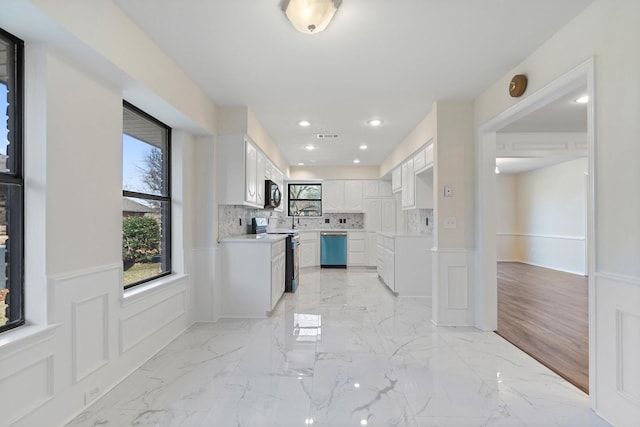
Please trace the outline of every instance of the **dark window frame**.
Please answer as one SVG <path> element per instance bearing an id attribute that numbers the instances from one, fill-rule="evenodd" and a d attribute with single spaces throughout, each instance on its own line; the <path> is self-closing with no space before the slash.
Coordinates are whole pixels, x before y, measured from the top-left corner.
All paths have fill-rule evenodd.
<path id="1" fill-rule="evenodd" d="M 289 217 L 315 218 L 319 218 L 323 216 L 322 198 L 323 196 L 322 188 L 322 184 L 317 182 L 292 182 L 287 184 L 287 213 Z M 320 208 L 319 215 L 313 216 L 306 216 L 292 215 L 291 210 L 291 200 L 298 201 L 309 201 L 320 202 L 319 204 Z M 318 199 L 296 198 L 294 199 L 290 198 L 292 185 L 295 186 L 318 186 L 320 190 L 320 196 Z"/>
<path id="2" fill-rule="evenodd" d="M 14 54 L 12 59 L 7 58 L 7 65 L 8 77 L 6 82 L 9 89 L 9 97 L 8 101 L 9 110 L 12 114 L 8 119 L 7 127 L 10 131 L 9 146 L 12 152 L 13 172 L 0 172 L 0 184 L 12 187 L 17 190 L 17 200 L 12 198 L 7 217 L 9 218 L 7 226 L 11 231 L 10 242 L 12 248 L 8 252 L 7 287 L 10 291 L 8 296 L 9 302 L 8 306 L 9 318 L 13 316 L 16 311 L 20 314 L 0 327 L 0 333 L 21 326 L 25 324 L 25 295 L 24 272 L 24 172 L 23 163 L 24 129 L 24 42 L 20 39 L 5 31 L 0 28 L 0 38 L 13 45 Z"/>
<path id="3" fill-rule="evenodd" d="M 164 252 L 163 264 L 167 266 L 161 273 L 123 286 L 125 290 L 132 288 L 169 275 L 173 274 L 172 261 L 172 191 L 171 193 L 172 167 L 171 150 L 172 144 L 172 128 L 139 108 L 128 102 L 123 99 L 123 109 L 127 109 L 141 116 L 156 125 L 163 128 L 167 131 L 167 151 L 166 156 L 163 156 L 163 164 L 166 174 L 166 196 L 133 191 L 123 189 L 123 198 L 127 197 L 153 201 L 166 202 L 166 210 L 162 212 L 161 246 Z M 125 133 L 123 128 L 123 136 Z"/>

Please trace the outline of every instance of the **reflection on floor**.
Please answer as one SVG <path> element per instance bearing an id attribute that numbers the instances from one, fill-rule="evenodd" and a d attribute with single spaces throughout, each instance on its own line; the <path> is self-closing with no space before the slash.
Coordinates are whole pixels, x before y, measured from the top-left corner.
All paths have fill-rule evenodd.
<path id="1" fill-rule="evenodd" d="M 394 297 L 377 279 L 375 271 L 315 270 L 303 271 L 297 294 L 286 294 L 270 318 L 262 320 L 222 320 L 215 324 L 196 324 L 72 422 L 68 426 L 306 426 L 494 426 L 608 426 L 589 409 L 586 395 L 494 333 L 481 332 L 473 328 L 436 328 L 431 322 L 431 311 L 426 300 Z"/>
<path id="2" fill-rule="evenodd" d="M 586 277 L 516 262 L 499 262 L 498 267 L 498 333 L 503 337 L 547 366 L 584 391 L 588 392 L 589 373 L 588 310 L 588 281 Z"/>

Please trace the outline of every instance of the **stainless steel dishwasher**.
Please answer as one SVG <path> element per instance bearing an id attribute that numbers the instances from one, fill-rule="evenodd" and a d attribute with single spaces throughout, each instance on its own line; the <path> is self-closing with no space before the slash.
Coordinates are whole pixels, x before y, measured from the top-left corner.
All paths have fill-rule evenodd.
<path id="1" fill-rule="evenodd" d="M 346 268 L 347 264 L 347 232 L 343 231 L 328 231 L 320 233 L 321 257 L 321 267 L 338 268 Z"/>

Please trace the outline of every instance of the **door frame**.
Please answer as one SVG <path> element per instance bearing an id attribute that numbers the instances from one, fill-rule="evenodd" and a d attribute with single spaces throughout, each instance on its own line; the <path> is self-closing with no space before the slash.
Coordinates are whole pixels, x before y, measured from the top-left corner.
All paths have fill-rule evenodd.
<path id="1" fill-rule="evenodd" d="M 477 185 L 476 216 L 477 261 L 476 266 L 476 328 L 487 331 L 497 330 L 497 258 L 495 210 L 496 204 L 495 160 L 496 156 L 496 131 L 539 109 L 586 84 L 589 101 L 587 108 L 588 182 L 587 231 L 587 264 L 589 303 L 589 373 L 590 405 L 595 408 L 596 373 L 597 365 L 596 360 L 595 295 L 595 237 L 595 122 L 594 58 L 591 58 L 478 127 L 476 131 L 476 181 Z"/>

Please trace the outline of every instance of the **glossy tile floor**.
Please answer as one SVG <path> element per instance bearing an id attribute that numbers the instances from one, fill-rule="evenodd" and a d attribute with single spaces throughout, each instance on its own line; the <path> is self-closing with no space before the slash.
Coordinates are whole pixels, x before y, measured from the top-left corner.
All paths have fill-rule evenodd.
<path id="1" fill-rule="evenodd" d="M 395 298 L 370 270 L 315 270 L 303 271 L 298 292 L 285 295 L 270 318 L 262 320 L 223 320 L 215 324 L 196 324 L 72 422 L 68 426 L 336 426 L 577 426 L 608 426 L 588 408 L 588 396 L 495 334 L 468 328 L 438 328 L 432 325 L 430 308 L 423 299 Z"/>

